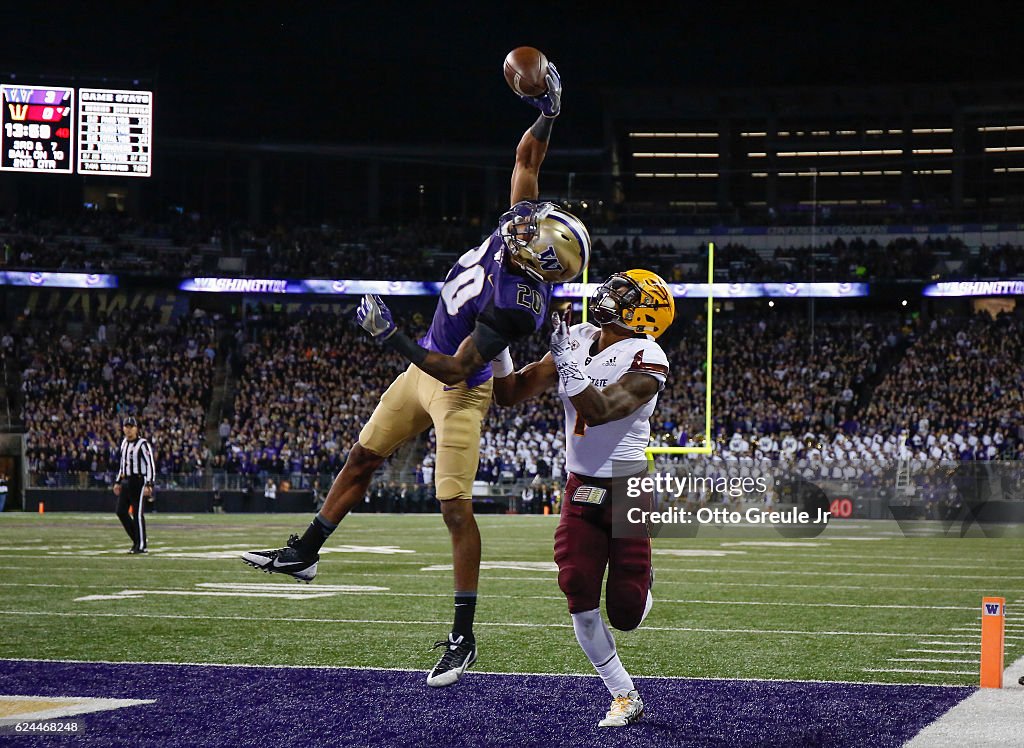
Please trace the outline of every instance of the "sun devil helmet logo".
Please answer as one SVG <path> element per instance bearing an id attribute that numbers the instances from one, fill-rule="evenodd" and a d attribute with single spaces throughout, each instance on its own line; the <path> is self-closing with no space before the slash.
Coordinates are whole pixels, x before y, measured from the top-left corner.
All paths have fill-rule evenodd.
<path id="1" fill-rule="evenodd" d="M 558 258 L 557 253 L 554 247 L 549 245 L 548 248 L 538 255 L 538 258 L 541 269 L 545 271 L 562 271 L 564 268 Z"/>
<path id="2" fill-rule="evenodd" d="M 665 281 L 655 273 L 642 269 L 634 269 L 611 275 L 596 291 L 591 300 L 594 320 L 600 325 L 613 324 L 657 338 L 672 324 L 675 314 L 674 299 Z"/>

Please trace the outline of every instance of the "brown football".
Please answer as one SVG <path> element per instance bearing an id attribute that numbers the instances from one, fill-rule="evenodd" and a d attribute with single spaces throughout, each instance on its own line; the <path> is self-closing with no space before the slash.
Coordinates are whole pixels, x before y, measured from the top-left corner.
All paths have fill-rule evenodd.
<path id="1" fill-rule="evenodd" d="M 545 93 L 547 89 L 546 77 L 548 72 L 548 62 L 546 57 L 542 52 L 532 47 L 525 46 L 516 48 L 509 52 L 504 61 L 504 75 L 507 83 L 517 95 L 534 96 L 539 96 Z"/>

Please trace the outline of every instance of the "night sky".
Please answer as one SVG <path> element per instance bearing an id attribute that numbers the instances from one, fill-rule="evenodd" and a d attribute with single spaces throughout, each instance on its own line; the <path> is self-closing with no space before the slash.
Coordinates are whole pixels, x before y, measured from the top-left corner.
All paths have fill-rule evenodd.
<path id="1" fill-rule="evenodd" d="M 500 67 L 508 49 L 525 44 L 541 48 L 559 67 L 565 83 L 564 114 L 555 133 L 558 145 L 585 147 L 601 143 L 600 89 L 661 87 L 736 88 L 753 86 L 968 82 L 1024 79 L 1024 55 L 1019 38 L 1023 13 L 1008 2 L 990 14 L 979 4 L 890 3 L 897 8 L 868 14 L 859 3 L 833 3 L 824 9 L 805 2 L 800 12 L 775 8 L 776 3 L 629 3 L 642 11 L 602 10 L 599 3 L 481 3 L 301 2 L 287 3 L 22 3 L 19 10 L 0 9 L 0 71 L 19 74 L 18 81 L 61 83 L 75 76 L 79 85 L 94 84 L 97 77 L 150 79 L 155 92 L 157 136 L 273 142 L 372 143 L 410 142 L 500 146 L 514 141 L 531 120 L 533 111 L 517 101 L 504 82 Z"/>

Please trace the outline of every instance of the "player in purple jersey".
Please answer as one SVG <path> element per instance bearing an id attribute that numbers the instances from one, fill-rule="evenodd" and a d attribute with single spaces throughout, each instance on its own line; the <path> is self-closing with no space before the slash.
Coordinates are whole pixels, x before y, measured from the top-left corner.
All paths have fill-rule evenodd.
<path id="1" fill-rule="evenodd" d="M 554 65 L 549 65 L 548 91 L 540 97 L 522 97 L 541 113 L 519 142 L 511 182 L 511 208 L 500 217 L 496 230 L 479 246 L 462 255 L 445 278 L 430 329 L 417 343 L 400 331 L 380 296 L 365 295 L 357 313 L 358 321 L 371 336 L 402 354 L 411 364 L 384 393 L 328 493 L 324 505 L 302 537 L 293 534 L 285 548 L 243 553 L 243 561 L 264 571 L 289 574 L 304 582 L 315 578 L 320 548 L 348 512 L 363 499 L 376 469 L 404 442 L 433 426 L 436 433 L 435 487 L 452 545 L 456 612 L 450 635 L 435 645 L 445 652 L 426 680 L 431 687 L 453 685 L 476 659 L 477 651 L 473 629 L 481 551 L 480 536 L 472 510 L 472 487 L 478 467 L 481 422 L 490 404 L 492 388 L 491 359 L 508 356 L 508 342 L 537 331 L 544 321 L 553 284 L 574 280 L 590 260 L 590 237 L 581 221 L 552 203 L 540 202 L 538 177 L 554 121 L 560 112 L 561 80 Z"/>

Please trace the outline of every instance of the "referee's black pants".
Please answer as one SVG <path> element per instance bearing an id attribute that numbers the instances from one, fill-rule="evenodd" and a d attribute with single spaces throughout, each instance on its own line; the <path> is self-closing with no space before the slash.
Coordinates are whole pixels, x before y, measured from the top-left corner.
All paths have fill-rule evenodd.
<path id="1" fill-rule="evenodd" d="M 132 541 L 134 550 L 146 550 L 147 546 L 146 526 L 144 515 L 144 507 L 145 503 L 142 497 L 145 485 L 144 478 L 140 476 L 128 476 L 122 480 L 121 488 L 116 511 L 118 517 Z"/>

